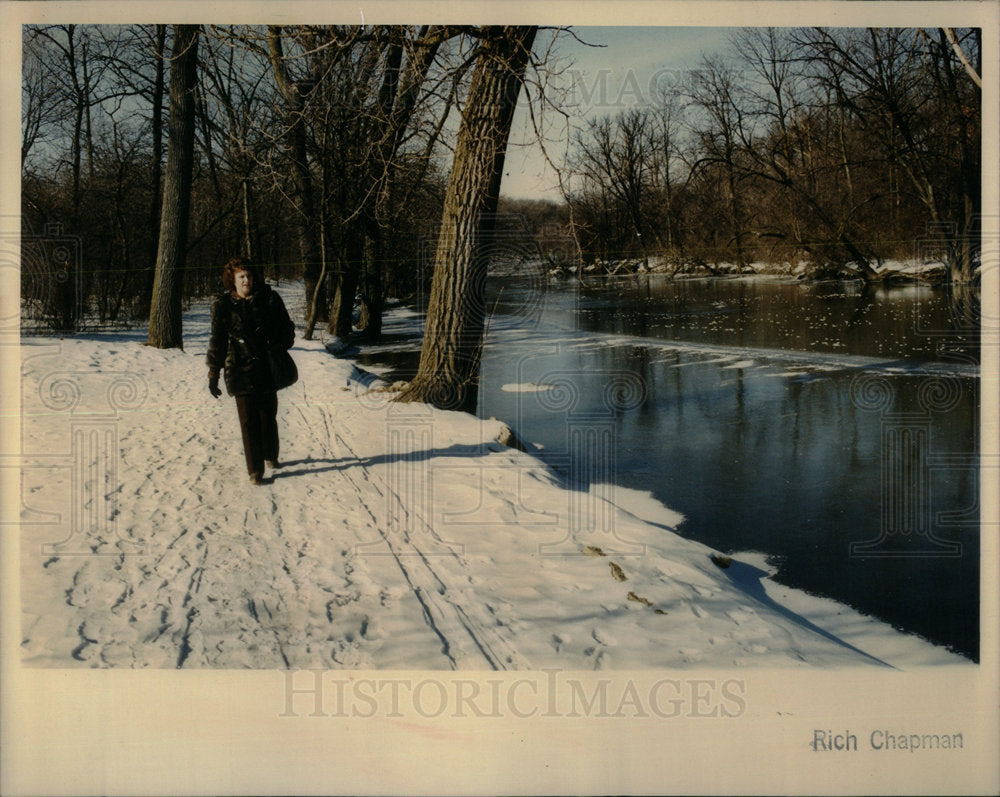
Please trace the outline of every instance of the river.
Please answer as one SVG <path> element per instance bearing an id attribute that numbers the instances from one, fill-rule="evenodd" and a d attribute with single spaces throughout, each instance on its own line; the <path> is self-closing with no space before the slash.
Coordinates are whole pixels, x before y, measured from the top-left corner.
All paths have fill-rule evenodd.
<path id="1" fill-rule="evenodd" d="M 685 518 L 676 531 L 728 554 L 754 550 L 768 555 L 779 582 L 837 600 L 977 660 L 979 655 L 978 333 L 953 312 L 947 291 L 923 286 L 873 288 L 857 282 L 804 282 L 783 278 L 671 278 L 652 276 L 555 280 L 544 277 L 491 279 L 488 290 L 491 319 L 482 368 L 479 415 L 506 420 L 576 487 L 608 483 L 647 492 Z M 407 378 L 415 371 L 419 342 L 413 338 L 366 350 L 359 361 L 393 367 L 393 378 Z"/>

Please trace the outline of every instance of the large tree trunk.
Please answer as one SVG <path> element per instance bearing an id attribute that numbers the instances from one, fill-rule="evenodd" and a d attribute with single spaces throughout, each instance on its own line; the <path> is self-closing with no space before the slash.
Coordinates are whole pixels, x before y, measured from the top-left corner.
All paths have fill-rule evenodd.
<path id="1" fill-rule="evenodd" d="M 344 245 L 340 266 L 334 280 L 333 298 L 330 304 L 328 332 L 346 342 L 351 336 L 353 324 L 353 309 L 359 283 L 359 274 L 364 256 L 364 244 L 358 224 L 354 224 L 347 232 L 348 238 Z"/>
<path id="2" fill-rule="evenodd" d="M 485 27 L 461 123 L 449 183 L 446 193 L 418 374 L 397 400 L 427 402 L 439 407 L 475 412 L 477 404 L 480 359 L 485 319 L 484 295 L 488 246 L 496 211 L 506 147 L 518 95 L 537 28 L 530 26 Z"/>
<path id="3" fill-rule="evenodd" d="M 319 227 L 311 175 L 308 168 L 305 124 L 303 114 L 303 96 L 298 87 L 291 79 L 285 65 L 280 26 L 268 26 L 269 54 L 278 87 L 285 102 L 288 131 L 288 153 L 290 157 L 293 183 L 293 196 L 296 209 L 295 220 L 298 238 L 300 256 L 303 264 L 306 306 L 306 317 L 322 320 L 326 317 L 327 300 L 324 286 L 320 280 L 321 265 L 318 248 L 318 237 L 323 234 Z M 311 328 L 305 336 L 311 338 Z"/>
<path id="4" fill-rule="evenodd" d="M 150 230 L 158 230 L 160 223 L 162 195 L 162 120 L 163 98 L 165 87 L 165 59 L 166 25 L 157 25 L 154 47 L 155 59 L 155 76 L 153 89 L 152 126 L 152 142 L 151 179 L 152 199 L 149 213 Z M 141 286 L 139 306 L 147 311 L 152 301 L 156 257 L 158 249 L 158 236 L 150 234 L 148 258 L 142 269 Z"/>
<path id="5" fill-rule="evenodd" d="M 182 289 L 190 204 L 195 126 L 195 90 L 197 82 L 197 51 L 199 25 L 177 25 L 174 31 L 174 44 L 170 75 L 167 163 L 153 294 L 150 311 L 148 344 L 160 348 L 182 348 Z"/>
<path id="6" fill-rule="evenodd" d="M 360 291 L 361 299 L 361 315 L 359 326 L 368 342 L 374 343 L 380 341 L 382 329 L 382 314 L 384 305 L 382 260 L 383 254 L 381 233 L 376 223 L 372 227 L 365 241 L 365 267 Z"/>

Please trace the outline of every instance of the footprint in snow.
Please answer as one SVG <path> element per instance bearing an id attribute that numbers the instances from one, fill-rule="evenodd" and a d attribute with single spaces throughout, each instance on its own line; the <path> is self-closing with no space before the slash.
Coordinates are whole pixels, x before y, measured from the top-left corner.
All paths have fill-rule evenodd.
<path id="1" fill-rule="evenodd" d="M 748 621 L 756 619 L 756 612 L 749 609 L 737 609 L 735 610 L 727 611 L 726 613 L 738 626 Z"/>
<path id="2" fill-rule="evenodd" d="M 600 644 L 608 646 L 616 644 L 616 640 L 609 634 L 605 631 L 594 628 L 591 635 L 594 640 Z"/>
<path id="3" fill-rule="evenodd" d="M 370 642 L 380 640 L 385 637 L 385 633 L 377 619 L 373 620 L 366 615 L 361 622 L 360 633 L 362 638 Z"/>

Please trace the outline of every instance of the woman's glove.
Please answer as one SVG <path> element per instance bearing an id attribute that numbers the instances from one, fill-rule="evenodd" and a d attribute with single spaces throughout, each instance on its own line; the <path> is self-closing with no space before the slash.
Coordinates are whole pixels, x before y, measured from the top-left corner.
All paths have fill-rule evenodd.
<path id="1" fill-rule="evenodd" d="M 216 398 L 220 397 L 222 393 L 219 387 L 219 372 L 216 370 L 209 370 L 209 389 L 211 394 Z"/>

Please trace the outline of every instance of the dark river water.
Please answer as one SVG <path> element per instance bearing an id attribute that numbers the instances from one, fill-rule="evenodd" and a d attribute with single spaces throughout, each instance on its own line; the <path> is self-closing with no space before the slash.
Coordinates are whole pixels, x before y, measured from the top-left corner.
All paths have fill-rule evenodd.
<path id="1" fill-rule="evenodd" d="M 589 483 L 614 484 L 647 492 L 685 518 L 676 531 L 724 552 L 758 551 L 768 555 L 782 583 L 835 599 L 977 660 L 979 655 L 978 331 L 961 320 L 947 291 L 925 287 L 867 288 L 855 282 L 806 283 L 780 279 L 683 279 L 645 276 L 586 280 L 507 279 L 490 282 L 492 317 L 483 361 L 479 414 L 506 420 L 525 440 L 542 445 L 542 456 L 584 490 Z M 415 369 L 420 342 L 414 339 L 366 352 L 359 361 L 393 366 L 395 378 L 408 378 Z"/>

